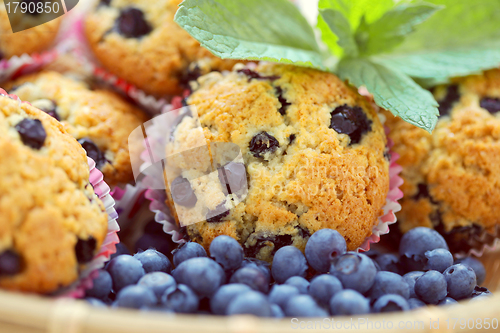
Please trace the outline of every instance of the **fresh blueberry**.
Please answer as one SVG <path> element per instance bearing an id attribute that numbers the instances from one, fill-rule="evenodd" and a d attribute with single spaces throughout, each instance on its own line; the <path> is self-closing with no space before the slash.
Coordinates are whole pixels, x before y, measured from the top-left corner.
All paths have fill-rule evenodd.
<path id="1" fill-rule="evenodd" d="M 500 111 L 500 98 L 496 98 L 487 97 L 483 98 L 482 98 L 480 102 L 480 107 L 485 109 L 489 111 L 491 113 L 495 113 L 499 111 Z"/>
<path id="2" fill-rule="evenodd" d="M 401 273 L 398 256 L 397 256 L 393 254 L 381 254 L 374 259 L 375 261 L 378 265 L 381 271 L 387 271 L 399 274 Z"/>
<path id="3" fill-rule="evenodd" d="M 93 141 L 88 138 L 83 138 L 78 140 L 78 141 L 83 148 L 86 152 L 87 156 L 91 158 L 96 164 L 96 168 L 100 168 L 107 163 L 107 161 L 103 153 L 102 152 Z"/>
<path id="4" fill-rule="evenodd" d="M 276 304 L 271 304 L 271 310 L 273 319 L 274 318 L 284 318 L 284 313 L 280 306 L 279 306 Z"/>
<path id="5" fill-rule="evenodd" d="M 96 250 L 97 243 L 96 239 L 91 236 L 87 239 L 82 239 L 78 238 L 77 242 L 74 249 L 75 249 L 75 253 L 78 263 L 87 263 L 91 261 L 93 259 L 95 250 Z"/>
<path id="6" fill-rule="evenodd" d="M 265 293 L 267 293 L 269 288 L 269 281 L 265 275 L 260 269 L 251 267 L 245 267 L 239 269 L 235 272 L 233 274 L 230 279 L 230 283 L 236 283 L 248 285 L 251 289 Z"/>
<path id="7" fill-rule="evenodd" d="M 207 257 L 207 254 L 204 248 L 199 244 L 195 242 L 187 242 L 180 245 L 177 249 L 172 252 L 173 256 L 173 264 L 177 267 L 183 262 L 189 259 L 199 257 Z"/>
<path id="8" fill-rule="evenodd" d="M 448 291 L 448 295 L 456 300 L 471 297 L 473 291 L 476 284 L 476 276 L 474 270 L 470 266 L 461 264 L 457 264 L 451 266 L 445 270 L 443 274 L 446 280 Z"/>
<path id="9" fill-rule="evenodd" d="M 116 252 L 110 256 L 110 260 L 111 260 L 120 255 L 125 254 L 129 255 L 131 254 L 129 250 L 126 246 L 126 245 L 122 243 L 118 243 L 117 245 L 116 243 Z"/>
<path id="10" fill-rule="evenodd" d="M 227 307 L 232 300 L 237 296 L 243 293 L 252 290 L 248 285 L 235 283 L 233 284 L 229 284 L 221 286 L 210 300 L 210 308 L 212 312 L 216 315 L 225 315 L 226 313 Z"/>
<path id="11" fill-rule="evenodd" d="M 444 249 L 437 249 L 425 252 L 425 256 L 427 259 L 424 269 L 427 270 L 434 270 L 438 271 L 442 273 L 449 267 L 453 264 L 453 256 L 448 250 Z"/>
<path id="12" fill-rule="evenodd" d="M 299 290 L 295 286 L 287 285 L 283 285 L 275 284 L 272 288 L 269 294 L 269 301 L 280 306 L 284 310 L 289 299 L 294 296 L 300 294 Z"/>
<path id="13" fill-rule="evenodd" d="M 373 260 L 376 260 L 377 257 L 381 255 L 382 255 L 378 250 L 372 247 L 370 250 L 362 253 L 367 256 Z"/>
<path id="14" fill-rule="evenodd" d="M 340 292 L 343 288 L 341 282 L 335 277 L 331 275 L 327 274 L 323 274 L 315 277 L 312 280 L 309 287 L 309 294 L 316 299 L 319 304 L 324 305 L 328 305 L 330 300 L 336 293 Z"/>
<path id="15" fill-rule="evenodd" d="M 95 298 L 91 297 L 88 297 L 84 299 L 91 305 L 95 307 L 106 308 L 107 308 L 106 302 L 105 304 L 102 300 Z"/>
<path id="16" fill-rule="evenodd" d="M 338 278 L 345 289 L 353 289 L 361 293 L 367 292 L 373 285 L 377 271 L 373 261 L 365 255 L 353 252 L 347 252 L 347 253 L 334 259 L 330 269 L 330 273 Z"/>
<path id="17" fill-rule="evenodd" d="M 410 289 L 408 284 L 404 278 L 398 274 L 391 272 L 385 271 L 381 271 L 376 274 L 374 282 L 369 292 L 371 300 L 375 300 L 386 294 L 396 294 L 401 296 L 407 300 L 410 296 Z"/>
<path id="18" fill-rule="evenodd" d="M 415 290 L 415 294 L 423 301 L 429 304 L 436 304 L 447 296 L 447 282 L 444 276 L 439 271 L 430 270 L 417 279 L 414 286 Z"/>
<path id="19" fill-rule="evenodd" d="M 265 261 L 260 260 L 253 258 L 245 258 L 242 263 L 241 268 L 248 267 L 258 268 L 260 270 L 264 273 L 268 281 L 271 281 L 271 272 L 269 268 L 269 264 Z"/>
<path id="20" fill-rule="evenodd" d="M 420 271 L 413 271 L 404 275 L 403 277 L 408 284 L 409 285 L 410 297 L 411 298 L 417 298 L 417 296 L 415 293 L 415 283 L 418 278 L 424 274 L 424 272 Z"/>
<path id="21" fill-rule="evenodd" d="M 179 285 L 170 287 L 166 290 L 161 298 L 161 302 L 165 308 L 174 311 L 178 313 L 194 313 L 198 309 L 199 303 L 199 298 L 192 289 L 185 285 L 179 283 Z"/>
<path id="22" fill-rule="evenodd" d="M 174 278 L 170 275 L 164 272 L 156 271 L 157 272 L 152 272 L 145 275 L 138 281 L 138 285 L 146 287 L 152 290 L 155 294 L 159 300 L 160 300 L 165 291 L 169 288 L 176 285 Z"/>
<path id="23" fill-rule="evenodd" d="M 326 273 L 330 269 L 331 261 L 336 257 L 345 253 L 346 251 L 346 243 L 344 237 L 335 230 L 329 229 L 321 229 L 313 234 L 309 239 L 306 245 L 305 251 L 305 255 L 309 264 L 312 268 L 321 273 Z"/>
<path id="24" fill-rule="evenodd" d="M 400 241 L 399 252 L 402 262 L 408 271 L 414 271 L 423 270 L 426 260 L 425 253 L 439 248 L 449 250 L 448 246 L 444 238 L 436 231 L 432 229 L 424 227 L 418 227 L 408 231 L 408 232 L 404 234 Z"/>
<path id="25" fill-rule="evenodd" d="M 274 280 L 278 283 L 283 283 L 290 277 L 294 276 L 298 276 L 305 277 L 307 269 L 307 262 L 304 256 L 300 250 L 293 246 L 286 246 L 279 249 L 276 253 L 274 257 L 272 266 L 271 270 Z"/>
<path id="26" fill-rule="evenodd" d="M 249 149 L 254 156 L 258 158 L 264 158 L 265 153 L 272 153 L 276 151 L 279 146 L 278 140 L 266 132 L 260 132 L 252 138 L 249 145 Z"/>
<path id="27" fill-rule="evenodd" d="M 232 270 L 237 269 L 241 266 L 243 259 L 243 250 L 240 244 L 233 238 L 229 236 L 224 235 L 220 235 L 213 240 L 210 245 L 209 251 L 213 259 L 218 263 L 226 270 Z"/>
<path id="28" fill-rule="evenodd" d="M 127 38 L 138 38 L 144 36 L 148 34 L 152 31 L 152 28 L 148 22 L 144 19 L 144 13 L 140 9 L 134 8 L 127 8 L 122 11 L 116 21 L 118 32 L 122 35 Z"/>
<path id="29" fill-rule="evenodd" d="M 225 280 L 225 274 L 221 266 L 214 261 L 208 258 L 204 258 L 192 258 L 183 262 L 173 271 L 173 275 L 177 283 L 187 285 L 196 293 L 201 297 L 211 297 L 223 283 Z"/>
<path id="30" fill-rule="evenodd" d="M 393 294 L 386 294 L 378 299 L 373 306 L 373 312 L 378 313 L 387 312 L 406 311 L 410 309 L 408 302 L 405 298 L 399 295 Z"/>
<path id="31" fill-rule="evenodd" d="M 238 193 L 243 190 L 247 189 L 247 177 L 246 168 L 243 163 L 231 162 L 218 169 L 218 176 L 221 183 L 226 194 Z"/>
<path id="32" fill-rule="evenodd" d="M 474 271 L 476 275 L 476 281 L 478 285 L 484 284 L 483 283 L 486 277 L 486 271 L 484 265 L 478 260 L 474 258 L 470 257 L 468 257 L 461 259 L 457 259 L 454 264 L 463 264 L 471 267 Z"/>
<path id="33" fill-rule="evenodd" d="M 426 305 L 425 303 L 417 298 L 411 298 L 408 300 L 408 304 L 410 308 L 410 310 L 417 309 L 415 308 L 425 307 Z"/>
<path id="34" fill-rule="evenodd" d="M 264 294 L 251 290 L 243 293 L 235 297 L 229 304 L 227 308 L 227 315 L 248 314 L 257 316 L 262 317 L 272 317 L 272 312 L 271 305 Z"/>
<path id="35" fill-rule="evenodd" d="M 110 261 L 106 268 L 110 274 L 113 281 L 113 291 L 118 292 L 125 287 L 129 285 L 136 284 L 141 277 L 145 275 L 145 272 L 140 261 L 129 255 L 121 255 L 116 257 Z"/>
<path id="36" fill-rule="evenodd" d="M 479 297 L 488 297 L 494 295 L 485 287 L 475 286 L 471 296 L 472 298 Z"/>
<path id="37" fill-rule="evenodd" d="M 458 302 L 452 298 L 450 297 L 446 297 L 446 298 L 442 300 L 437 304 L 440 305 L 446 305 L 457 304 Z"/>
<path id="38" fill-rule="evenodd" d="M 328 316 L 328 313 L 316 303 L 316 301 L 309 295 L 305 295 L 301 294 L 301 295 L 292 296 L 288 301 L 285 306 L 285 313 L 287 317 L 320 317 L 324 318 Z"/>
<path id="39" fill-rule="evenodd" d="M 116 305 L 120 307 L 133 308 L 139 309 L 140 308 L 151 307 L 157 303 L 157 298 L 153 291 L 143 286 L 135 285 L 130 285 L 125 287 L 117 293 L 116 301 Z"/>
<path id="40" fill-rule="evenodd" d="M 148 249 L 148 250 L 141 252 L 135 254 L 134 257 L 141 262 L 146 273 L 155 272 L 161 272 L 170 273 L 172 269 L 171 264 L 169 260 L 164 254 L 159 252 L 154 249 Z"/>
<path id="41" fill-rule="evenodd" d="M 22 268 L 22 259 L 20 255 L 16 252 L 12 250 L 6 250 L 0 254 L 0 276 L 10 276 L 15 275 L 21 272 Z"/>
<path id="42" fill-rule="evenodd" d="M 113 283 L 112 279 L 109 273 L 105 269 L 101 269 L 97 271 L 97 277 L 93 279 L 93 285 L 91 289 L 86 290 L 86 297 L 96 298 L 102 300 L 108 297 L 112 289 Z"/>
<path id="43" fill-rule="evenodd" d="M 347 290 L 342 290 L 335 294 L 331 299 L 329 303 L 330 307 L 330 313 L 333 315 L 353 315 L 366 314 L 370 312 L 369 300 L 357 291 L 350 289 L 345 289 Z"/>
<path id="44" fill-rule="evenodd" d="M 22 141 L 25 145 L 37 150 L 41 149 L 43 146 L 47 136 L 46 132 L 40 120 L 36 119 L 27 118 L 19 122 L 15 127 L 18 132 L 20 136 Z"/>
<path id="45" fill-rule="evenodd" d="M 355 106 L 342 105 L 337 107 L 332 111 L 330 128 L 334 129 L 337 133 L 349 135 L 352 144 L 359 143 L 363 134 L 370 131 L 372 123 L 367 117 L 362 108 Z"/>
<path id="46" fill-rule="evenodd" d="M 170 187 L 172 198 L 175 203 L 188 208 L 194 207 L 197 201 L 197 198 L 193 190 L 189 181 L 181 176 L 175 178 L 170 185 Z"/>
<path id="47" fill-rule="evenodd" d="M 134 248 L 136 252 L 142 252 L 147 250 L 153 248 L 160 253 L 165 255 L 171 253 L 171 244 L 167 238 L 166 234 L 162 235 L 158 234 L 144 233 L 136 242 Z"/>
<path id="48" fill-rule="evenodd" d="M 295 286 L 299 291 L 302 294 L 308 294 L 309 292 L 310 282 L 305 279 L 305 278 L 298 276 L 292 276 L 286 280 L 284 284 L 289 285 Z"/>

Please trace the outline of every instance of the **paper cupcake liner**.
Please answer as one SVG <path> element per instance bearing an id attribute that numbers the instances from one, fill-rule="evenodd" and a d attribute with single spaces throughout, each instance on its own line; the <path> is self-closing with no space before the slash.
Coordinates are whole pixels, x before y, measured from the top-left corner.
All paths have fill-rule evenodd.
<path id="1" fill-rule="evenodd" d="M 117 221 L 118 215 L 114 207 L 116 203 L 110 194 L 110 189 L 103 179 L 103 175 L 95 166 L 95 162 L 90 158 L 88 158 L 90 173 L 89 180 L 93 187 L 96 194 L 103 203 L 108 217 L 108 231 L 99 251 L 80 273 L 79 280 L 72 285 L 57 293 L 56 296 L 78 298 L 84 297 L 86 289 L 87 290 L 93 287 L 93 280 L 97 275 L 97 270 L 103 267 L 105 262 L 108 261 L 111 255 L 116 252 L 116 244 L 120 242 L 117 233 L 120 229 Z"/>
<path id="2" fill-rule="evenodd" d="M 456 258 L 463 258 L 469 256 L 481 257 L 483 254 L 498 251 L 500 248 L 500 225 L 496 225 L 491 232 L 484 230 L 478 234 L 471 237 L 467 243 L 469 247 L 466 251 L 453 252 Z"/>
<path id="3" fill-rule="evenodd" d="M 377 222 L 372 231 L 372 235 L 366 238 L 365 240 L 357 250 L 363 252 L 369 250 L 371 244 L 376 243 L 380 241 L 380 236 L 389 233 L 389 226 L 397 221 L 396 213 L 401 210 L 401 205 L 397 202 L 403 197 L 403 193 L 399 188 L 403 182 L 402 178 L 399 175 L 403 168 L 395 162 L 400 157 L 396 152 L 389 150 L 390 159 L 389 166 L 389 191 L 386 199 L 386 203 L 383 207 L 383 215 L 379 217 Z M 165 202 L 166 198 L 165 190 L 155 189 L 154 184 L 165 181 L 151 174 L 146 174 L 143 180 L 143 186 L 148 188 L 145 193 L 145 197 L 150 201 L 150 209 L 155 215 L 155 221 L 163 225 L 164 232 L 171 235 L 174 242 L 180 244 L 186 242 L 186 236 L 181 231 Z M 155 146 L 161 145 L 162 138 L 153 135 L 164 135 L 164 130 L 159 128 L 155 129 L 153 124 L 148 130 L 148 137 L 144 141 L 144 150 L 140 157 L 144 162 L 140 169 L 144 171 L 151 165 L 151 158 L 148 151 L 155 151 Z M 182 98 L 178 97 L 172 100 L 172 104 L 165 107 L 164 111 L 166 112 L 177 109 L 181 104 L 180 102 Z M 393 145 L 392 141 L 388 139 L 388 148 L 391 149 Z M 386 135 L 390 129 L 385 127 Z"/>
<path id="4" fill-rule="evenodd" d="M 35 72 L 52 62 L 59 56 L 59 52 L 56 50 L 52 50 L 41 53 L 30 55 L 25 54 L 20 56 L 14 56 L 9 59 L 5 59 L 0 61 L 0 83 L 11 80 L 23 75 Z"/>

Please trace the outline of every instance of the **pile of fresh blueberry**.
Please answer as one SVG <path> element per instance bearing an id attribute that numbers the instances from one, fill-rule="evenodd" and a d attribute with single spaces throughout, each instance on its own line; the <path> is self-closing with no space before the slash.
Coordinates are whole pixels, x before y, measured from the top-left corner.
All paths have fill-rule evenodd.
<path id="1" fill-rule="evenodd" d="M 92 289 L 87 291 L 87 300 L 94 305 L 146 309 L 182 313 L 196 313 L 222 315 L 247 314 L 265 317 L 327 317 L 331 315 L 350 315 L 409 310 L 428 305 L 449 305 L 465 299 L 475 301 L 492 295 L 487 289 L 479 286 L 485 279 L 485 267 L 478 261 L 470 257 L 454 261 L 442 236 L 432 229 L 420 227 L 407 232 L 401 239 L 399 254 L 382 254 L 372 250 L 364 254 L 346 251 L 345 239 L 336 231 L 326 228 L 313 234 L 306 245 L 305 254 L 293 246 L 282 247 L 276 252 L 271 268 L 267 262 L 244 257 L 243 249 L 237 241 L 228 236 L 220 236 L 214 239 L 210 247 L 211 259 L 201 245 L 193 242 L 185 243 L 172 252 L 175 270 L 166 255 L 153 249 L 137 253 L 133 256 L 124 254 L 116 256 L 100 271 Z"/>

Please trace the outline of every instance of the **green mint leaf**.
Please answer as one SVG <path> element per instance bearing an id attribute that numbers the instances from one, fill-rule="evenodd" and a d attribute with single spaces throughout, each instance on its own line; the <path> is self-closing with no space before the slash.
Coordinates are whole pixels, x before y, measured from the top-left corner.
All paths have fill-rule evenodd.
<path id="1" fill-rule="evenodd" d="M 354 57 L 358 55 L 358 50 L 349 22 L 341 12 L 331 9 L 320 10 L 320 15 L 331 30 L 338 38 L 337 43 L 344 51 L 345 55 Z"/>
<path id="2" fill-rule="evenodd" d="M 401 117 L 406 121 L 431 132 L 435 128 L 439 113 L 437 108 L 438 104 L 429 91 L 423 89 L 410 78 L 404 74 L 397 71 L 363 58 L 345 58 L 338 63 L 338 74 L 343 80 L 347 80 L 352 84 L 358 87 L 365 86 L 374 97 L 376 104 L 381 107 L 390 110 L 393 114 Z"/>
<path id="3" fill-rule="evenodd" d="M 312 28 L 296 7 L 288 0 L 186 0 L 180 4 L 174 20 L 205 47 L 217 56 L 224 58 L 254 60 L 262 60 L 293 64 L 307 67 L 324 68 L 321 55 Z"/>
<path id="4" fill-rule="evenodd" d="M 393 0 L 319 0 L 318 7 L 320 11 L 323 9 L 331 9 L 340 12 L 348 21 L 353 32 L 357 29 L 360 24 L 362 17 L 365 17 L 366 21 L 370 23 L 378 19 L 388 10 L 394 6 Z M 319 15 L 318 18 L 317 27 L 320 31 L 323 42 L 327 45 L 330 51 L 335 55 L 339 57 L 343 55 L 344 51 L 337 43 L 338 38 L 332 31 L 321 15 Z"/>
<path id="5" fill-rule="evenodd" d="M 429 84 L 442 82 L 451 77 L 469 75 L 483 70 L 500 66 L 500 26 L 498 22 L 500 15 L 500 0 L 484 0 L 480 1 L 464 0 L 426 0 L 436 5 L 442 5 L 446 7 L 439 11 L 428 20 L 417 27 L 415 33 L 408 36 L 402 44 L 388 54 L 377 56 L 376 61 L 398 70 Z"/>
<path id="6" fill-rule="evenodd" d="M 388 51 L 402 43 L 407 35 L 414 31 L 414 27 L 426 20 L 437 11 L 440 7 L 435 5 L 426 3 L 410 4 L 403 3 L 388 11 L 380 18 L 376 21 L 370 24 L 362 22 L 359 27 L 356 33 L 356 39 L 359 44 L 359 50 L 362 55 L 371 55 Z"/>

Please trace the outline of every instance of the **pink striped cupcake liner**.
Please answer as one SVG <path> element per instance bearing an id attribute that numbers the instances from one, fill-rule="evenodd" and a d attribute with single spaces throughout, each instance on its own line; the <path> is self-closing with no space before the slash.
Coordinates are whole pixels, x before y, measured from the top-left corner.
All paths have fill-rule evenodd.
<path id="1" fill-rule="evenodd" d="M 162 128 L 155 128 L 154 121 L 148 131 L 148 135 L 143 144 L 145 149 L 141 155 L 141 158 L 144 162 L 141 169 L 146 175 L 142 182 L 147 189 L 144 196 L 150 201 L 149 208 L 155 215 L 155 221 L 163 225 L 163 231 L 172 236 L 172 240 L 176 243 L 184 243 L 186 240 L 185 235 L 181 233 L 180 229 L 165 202 L 166 198 L 165 190 L 161 190 L 154 184 L 160 184 L 157 182 L 163 182 L 163 175 L 158 173 L 148 172 L 148 168 L 152 163 L 151 152 L 160 151 L 164 151 L 164 138 L 165 130 Z M 399 175 L 403 168 L 396 162 L 399 156 L 396 152 L 390 150 L 389 177 L 390 175 L 389 190 L 383 210 L 383 214 L 379 217 L 377 223 L 373 228 L 372 233 L 362 244 L 357 250 L 361 252 L 368 251 L 371 245 L 380 241 L 380 236 L 389 233 L 389 226 L 397 221 L 396 213 L 401 210 L 401 205 L 397 202 L 403 197 L 403 193 L 399 188 L 403 182 L 402 178 Z M 175 97 L 172 101 L 172 103 L 164 108 L 164 113 L 181 108 L 181 97 Z M 391 149 L 393 144 L 389 139 L 387 148 Z M 386 134 L 389 128 L 385 128 Z"/>
<path id="2" fill-rule="evenodd" d="M 29 55 L 25 54 L 20 56 L 14 56 L 9 59 L 5 59 L 0 61 L 0 83 L 17 78 L 19 76 L 35 72 L 52 62 L 59 56 L 59 52 L 56 50 L 51 50 L 38 54 Z"/>
<path id="3" fill-rule="evenodd" d="M 93 187 L 95 193 L 104 204 L 105 210 L 108 215 L 108 229 L 107 234 L 99 251 L 80 274 L 79 280 L 69 287 L 57 293 L 57 296 L 76 298 L 81 298 L 85 296 L 85 291 L 93 287 L 93 280 L 97 275 L 97 270 L 104 267 L 105 262 L 107 262 L 112 254 L 116 252 L 116 244 L 120 242 L 117 233 L 120 229 L 117 221 L 118 215 L 115 209 L 115 202 L 110 193 L 110 189 L 103 179 L 103 175 L 95 166 L 95 162 L 89 157 L 88 162 L 90 174 L 89 180 Z"/>

